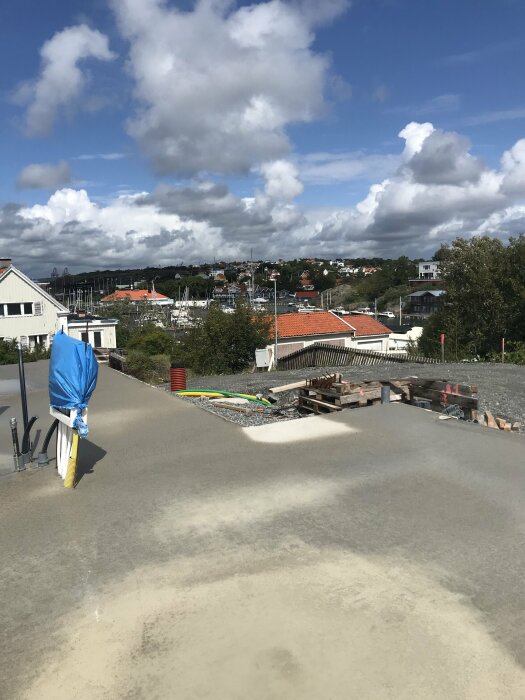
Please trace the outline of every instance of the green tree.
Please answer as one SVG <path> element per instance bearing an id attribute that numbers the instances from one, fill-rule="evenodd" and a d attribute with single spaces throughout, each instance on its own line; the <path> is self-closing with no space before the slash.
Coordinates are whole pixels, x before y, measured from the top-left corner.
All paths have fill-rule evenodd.
<path id="1" fill-rule="evenodd" d="M 437 354 L 440 348 L 435 346 L 439 341 L 439 333 L 444 332 L 447 358 L 461 359 L 472 356 L 487 357 L 501 348 L 501 339 L 511 331 L 516 334 L 513 340 L 519 340 L 523 333 L 523 293 L 525 289 L 523 268 L 519 267 L 525 259 L 525 243 L 522 237 L 512 240 L 507 248 L 499 239 L 485 236 L 454 240 L 452 244 L 442 246 L 435 256 L 441 263 L 441 274 L 446 292 L 442 310 L 430 318 L 425 325 L 419 348 L 426 354 Z"/>
<path id="2" fill-rule="evenodd" d="M 171 356 L 174 348 L 173 338 L 169 332 L 152 325 L 135 330 L 130 336 L 127 343 L 128 350 L 136 350 L 148 356 L 161 355 L 166 355 Z"/>
<path id="3" fill-rule="evenodd" d="M 254 362 L 255 349 L 266 345 L 268 340 L 270 321 L 267 317 L 255 315 L 250 307 L 244 300 L 240 299 L 237 302 L 234 314 L 226 314 L 217 306 L 212 306 L 205 321 L 192 329 L 175 352 L 175 356 L 182 361 L 197 374 L 230 373 L 239 372 Z"/>

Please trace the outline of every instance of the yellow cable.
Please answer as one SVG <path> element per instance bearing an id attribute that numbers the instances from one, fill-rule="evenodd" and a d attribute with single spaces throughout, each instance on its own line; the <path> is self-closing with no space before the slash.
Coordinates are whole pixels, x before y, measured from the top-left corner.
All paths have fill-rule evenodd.
<path id="1" fill-rule="evenodd" d="M 73 489 L 76 485 L 76 471 L 78 452 L 78 432 L 75 428 L 73 431 L 71 452 L 68 461 L 66 476 L 64 480 L 64 487 Z"/>

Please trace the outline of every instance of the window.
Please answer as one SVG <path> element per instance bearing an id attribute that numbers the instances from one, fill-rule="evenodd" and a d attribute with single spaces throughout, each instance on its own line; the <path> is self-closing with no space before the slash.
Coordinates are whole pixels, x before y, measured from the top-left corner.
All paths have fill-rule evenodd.
<path id="1" fill-rule="evenodd" d="M 101 339 L 101 332 L 99 331 L 95 331 L 94 334 L 94 344 L 95 348 L 99 348 L 102 346 Z"/>
<path id="2" fill-rule="evenodd" d="M 7 315 L 10 316 L 17 316 L 21 315 L 22 311 L 21 310 L 21 304 L 19 303 L 9 303 L 6 305 L 7 309 Z"/>
<path id="3" fill-rule="evenodd" d="M 42 315 L 42 309 L 43 307 L 42 302 L 35 302 L 34 305 L 34 315 L 38 316 Z"/>
<path id="4" fill-rule="evenodd" d="M 22 303 L 0 303 L 0 316 L 26 316 L 33 315 L 33 302 L 24 302 Z"/>
<path id="5" fill-rule="evenodd" d="M 86 343 L 89 343 L 89 334 L 86 332 L 81 332 L 81 340 Z"/>

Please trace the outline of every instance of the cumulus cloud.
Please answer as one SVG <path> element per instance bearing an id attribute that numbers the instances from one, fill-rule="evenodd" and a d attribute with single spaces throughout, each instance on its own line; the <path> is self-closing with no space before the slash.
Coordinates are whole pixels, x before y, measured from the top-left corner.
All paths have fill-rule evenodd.
<path id="1" fill-rule="evenodd" d="M 511 149 L 503 154 L 500 169 L 491 169 L 469 153 L 470 145 L 468 140 L 457 134 L 437 130 L 429 123 L 414 123 L 408 124 L 398 135 L 406 141 L 401 164 L 394 175 L 371 187 L 366 197 L 354 207 L 331 213 L 325 221 L 318 223 L 315 238 L 317 242 L 337 241 L 343 248 L 346 242 L 362 241 L 363 245 L 386 254 L 398 255 L 401 251 L 417 255 L 433 252 L 442 241 L 459 235 L 468 236 L 488 232 L 503 236 L 525 230 L 525 207 L 522 202 L 525 195 L 525 140 L 520 141 Z"/>
<path id="2" fill-rule="evenodd" d="M 485 168 L 483 162 L 469 154 L 470 143 L 468 139 L 456 133 L 447 133 L 436 129 L 426 137 L 420 148 L 409 161 L 408 165 L 415 181 L 424 184 L 440 184 L 459 185 L 478 181 Z"/>
<path id="3" fill-rule="evenodd" d="M 429 123 L 412 122 L 399 133 L 405 146 L 397 156 L 397 168 L 387 177 L 372 185 L 364 198 L 354 206 L 338 209 L 302 210 L 294 201 L 303 188 L 295 165 L 281 160 L 266 163 L 261 170 L 265 184 L 250 197 L 238 198 L 223 184 L 201 179 L 186 186 L 162 184 L 152 192 L 120 195 L 103 205 L 92 201 L 85 190 L 62 189 L 54 193 L 45 204 L 25 208 L 11 203 L 0 212 L 0 248 L 9 251 L 22 268 L 41 276 L 55 265 L 68 265 L 71 270 L 172 264 L 177 261 L 198 262 L 218 257 L 225 259 L 247 259 L 252 248 L 255 257 L 265 258 L 343 255 L 424 256 L 432 254 L 441 243 L 455 237 L 488 234 L 504 237 L 525 232 L 525 138 L 503 153 L 499 167 L 492 169 L 471 153 L 469 141 L 458 134 L 441 131 Z"/>
<path id="4" fill-rule="evenodd" d="M 83 24 L 69 27 L 57 33 L 41 47 L 41 73 L 35 81 L 26 83 L 20 86 L 17 93 L 18 102 L 28 103 L 26 115 L 26 126 L 28 134 L 41 136 L 47 134 L 51 131 L 59 111 L 76 107 L 87 82 L 87 74 L 77 65 L 82 61 L 90 58 L 108 62 L 116 56 L 109 50 L 108 39 L 105 35 Z"/>
<path id="5" fill-rule="evenodd" d="M 69 164 L 65 161 L 60 161 L 55 164 L 31 164 L 23 168 L 17 179 L 17 187 L 21 189 L 55 189 L 63 186 L 67 184 L 71 181 L 71 174 Z"/>
<path id="6" fill-rule="evenodd" d="M 293 200 L 303 192 L 304 187 L 298 177 L 298 170 L 294 164 L 285 160 L 279 160 L 263 164 L 261 170 L 265 178 L 265 192 L 271 198 L 277 200 Z"/>
<path id="7" fill-rule="evenodd" d="M 120 29 L 131 45 L 128 66 L 135 85 L 135 96 L 141 106 L 128 125 L 129 133 L 140 142 L 159 173 L 194 175 L 204 172 L 234 173 L 247 171 L 261 163 L 281 159 L 291 148 L 284 129 L 291 123 L 308 122 L 322 114 L 326 107 L 324 93 L 329 83 L 330 58 L 315 52 L 312 46 L 317 26 L 331 21 L 345 9 L 346 1 L 336 0 L 320 3 L 313 0 L 270 0 L 235 9 L 228 0 L 199 0 L 192 11 L 185 12 L 168 6 L 163 0 L 112 0 Z"/>

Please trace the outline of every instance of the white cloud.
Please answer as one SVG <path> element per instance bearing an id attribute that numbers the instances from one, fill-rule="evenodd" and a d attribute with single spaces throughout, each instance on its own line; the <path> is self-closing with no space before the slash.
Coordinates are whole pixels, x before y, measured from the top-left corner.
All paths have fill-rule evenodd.
<path id="1" fill-rule="evenodd" d="M 434 129 L 431 124 L 410 123 L 398 135 L 406 140 L 401 165 L 394 175 L 371 187 L 366 198 L 352 208 L 335 212 L 317 225 L 315 240 L 326 247 L 328 241 L 337 243 L 340 251 L 347 243 L 361 241 L 363 245 L 386 254 L 397 255 L 404 251 L 414 255 L 430 253 L 443 241 L 460 235 L 469 236 L 487 232 L 504 237 L 510 234 L 525 231 L 525 140 L 519 142 L 502 156 L 502 167 L 498 170 L 491 169 L 469 153 L 470 144 L 467 139 L 457 134 Z"/>
<path id="2" fill-rule="evenodd" d="M 464 125 L 473 126 L 494 123 L 505 121 L 520 120 L 525 119 L 525 106 L 512 109 L 486 112 L 481 114 L 469 117 L 464 119 L 463 121 Z"/>
<path id="3" fill-rule="evenodd" d="M 374 90 L 372 94 L 372 99 L 377 102 L 384 103 L 390 96 L 390 91 L 388 87 L 384 84 L 379 84 Z"/>
<path id="4" fill-rule="evenodd" d="M 273 162 L 262 164 L 261 170 L 265 178 L 265 191 L 268 196 L 276 200 L 292 200 L 298 196 L 303 192 L 304 188 L 298 177 L 298 170 L 294 164 L 285 160 L 278 160 Z"/>
<path id="5" fill-rule="evenodd" d="M 79 156 L 75 156 L 77 160 L 100 160 L 113 161 L 122 159 L 126 157 L 126 153 L 114 152 L 109 153 L 87 154 L 83 154 Z"/>
<path id="6" fill-rule="evenodd" d="M 255 258 L 345 255 L 425 256 L 433 253 L 443 240 L 486 233 L 504 238 L 525 231 L 525 138 L 503 153 L 499 168 L 491 168 L 470 153 L 470 142 L 459 134 L 441 131 L 429 123 L 409 123 L 399 134 L 405 143 L 395 171 L 370 187 L 365 199 L 347 208 L 302 211 L 294 201 L 303 188 L 296 167 L 285 160 L 264 164 L 265 188 L 250 197 L 238 198 L 223 184 L 200 180 L 184 187 L 161 185 L 152 193 L 121 194 L 109 202 L 95 203 L 84 190 L 61 189 L 51 196 L 46 204 L 27 207 L 8 205 L 0 212 L 0 248 L 9 252 L 23 269 L 42 275 L 55 265 L 68 265 L 71 270 L 172 264 L 176 261 L 197 262 L 218 257 L 225 259 L 247 259 L 252 248 Z M 322 162 L 323 154 L 310 154 L 311 163 Z"/>
<path id="7" fill-rule="evenodd" d="M 17 187 L 21 189 L 55 189 L 63 186 L 67 184 L 71 181 L 71 174 L 69 164 L 65 161 L 60 161 L 55 164 L 31 164 L 23 168 L 17 179 Z"/>
<path id="8" fill-rule="evenodd" d="M 201 172 L 244 172 L 265 162 L 282 158 L 291 148 L 284 129 L 291 123 L 312 121 L 326 110 L 324 93 L 328 83 L 330 63 L 328 57 L 314 52 L 312 47 L 316 26 L 332 20 L 345 9 L 346 3 L 340 0 L 319 3 L 312 0 L 271 0 L 235 9 L 228 0 L 199 0 L 192 11 L 184 12 L 168 6 L 161 0 L 112 0 L 121 32 L 130 42 L 129 70 L 135 82 L 135 95 L 140 107 L 128 124 L 129 133 L 140 142 L 159 173 L 197 174 Z"/>
<path id="9" fill-rule="evenodd" d="M 456 94 L 442 94 L 427 100 L 421 104 L 407 104 L 387 109 L 388 113 L 397 113 L 408 114 L 412 116 L 422 117 L 442 114 L 458 110 L 461 106 L 461 97 Z"/>
<path id="10" fill-rule="evenodd" d="M 335 153 L 325 152 L 306 154 L 299 159 L 298 167 L 301 180 L 308 184 L 327 185 L 346 182 L 361 179 L 372 179 L 383 178 L 395 172 L 400 162 L 400 156 L 396 154 L 371 154 L 363 152 Z"/>
<path id="11" fill-rule="evenodd" d="M 40 75 L 34 82 L 23 84 L 18 90 L 19 101 L 29 103 L 26 114 L 26 128 L 30 135 L 46 135 L 51 131 L 59 111 L 77 107 L 87 81 L 86 73 L 79 68 L 79 62 L 89 58 L 105 61 L 112 60 L 115 56 L 109 49 L 107 36 L 84 25 L 79 25 L 66 28 L 56 34 L 42 46 L 40 53 L 42 65 Z"/>

